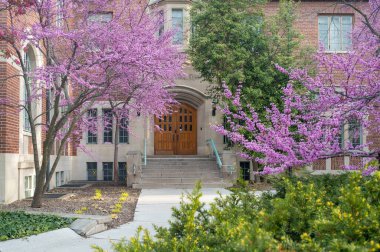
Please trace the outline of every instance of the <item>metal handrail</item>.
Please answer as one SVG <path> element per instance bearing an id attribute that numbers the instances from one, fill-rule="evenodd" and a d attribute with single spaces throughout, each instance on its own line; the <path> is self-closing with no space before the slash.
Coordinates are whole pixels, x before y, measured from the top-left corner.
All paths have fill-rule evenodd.
<path id="1" fill-rule="evenodd" d="M 219 170 L 222 171 L 223 169 L 221 168 L 226 167 L 227 167 L 227 170 L 231 175 L 234 171 L 235 173 L 235 167 L 232 165 L 223 165 L 219 154 L 216 147 L 215 143 L 213 139 L 209 139 L 205 141 L 210 145 L 210 146 L 216 158 L 216 160 Z"/>
<path id="2" fill-rule="evenodd" d="M 143 159 L 143 163 L 145 167 L 147 164 L 147 140 L 148 139 L 144 138 L 144 148 Z"/>
<path id="3" fill-rule="evenodd" d="M 219 170 L 222 170 L 223 165 L 217 149 L 215 143 L 213 139 L 209 139 L 205 141 L 210 145 L 210 146 L 216 158 L 216 160 Z"/>

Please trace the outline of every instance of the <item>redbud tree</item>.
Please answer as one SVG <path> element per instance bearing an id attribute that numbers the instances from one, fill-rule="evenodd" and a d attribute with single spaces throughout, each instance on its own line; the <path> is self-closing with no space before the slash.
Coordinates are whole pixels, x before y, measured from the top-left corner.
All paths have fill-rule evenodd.
<path id="1" fill-rule="evenodd" d="M 7 78 L 21 78 L 26 96 L 19 101 L 2 100 L 2 105 L 16 107 L 27 114 L 32 139 L 34 164 L 36 175 L 36 186 L 32 207 L 41 207 L 43 193 L 47 188 L 58 164 L 63 150 L 68 143 L 77 143 L 84 130 L 91 130 L 95 123 L 87 117 L 88 110 L 99 102 L 115 101 L 118 114 L 128 115 L 137 110 L 142 114 L 159 114 L 165 111 L 165 105 L 172 100 L 167 90 L 182 73 L 182 56 L 172 44 L 170 33 L 165 33 L 158 37 L 157 32 L 160 24 L 156 14 L 149 10 L 148 1 L 131 0 L 115 1 L 93 0 L 94 1 L 58 0 L 1 0 L 1 11 L 7 15 L 9 22 L 0 28 L 0 39 L 6 43 L 8 49 L 3 52 L 4 56 L 19 66 L 21 74 Z M 41 64 L 32 68 L 27 63 L 24 56 L 31 47 L 39 55 Z M 40 146 L 37 131 L 42 130 L 46 136 L 42 141 L 42 146 Z M 58 150 L 49 166 L 49 160 L 53 152 L 54 143 L 58 144 Z M 46 106 L 40 106 L 46 102 Z"/>
<path id="2" fill-rule="evenodd" d="M 367 138 L 367 144 L 355 143 L 356 135 L 364 133 L 378 136 L 380 128 L 380 16 L 380 0 L 369 0 L 369 10 L 361 10 L 347 2 L 343 3 L 355 9 L 359 16 L 358 25 L 352 33 L 353 43 L 352 49 L 346 53 L 324 53 L 323 48 L 318 51 L 314 57 L 317 64 L 317 73 L 311 76 L 306 69 L 293 69 L 287 70 L 277 66 L 278 70 L 288 75 L 290 80 L 287 87 L 283 89 L 283 107 L 279 107 L 274 104 L 266 109 L 266 116 L 264 120 L 240 92 L 241 86 L 234 95 L 225 84 L 225 98 L 229 100 L 221 109 L 227 119 L 228 128 L 223 125 L 214 126 L 214 129 L 242 148 L 242 156 L 256 161 L 263 166 L 263 173 L 269 174 L 282 172 L 292 168 L 308 165 L 320 159 L 341 156 L 355 156 L 362 157 L 368 160 L 379 158 L 380 148 L 371 143 L 371 138 Z M 350 137 L 342 138 L 342 130 L 347 129 L 347 124 L 361 125 L 348 129 L 353 131 Z M 371 173 L 376 167 L 370 165 L 366 167 L 366 173 Z M 345 167 L 349 169 L 364 167 Z"/>

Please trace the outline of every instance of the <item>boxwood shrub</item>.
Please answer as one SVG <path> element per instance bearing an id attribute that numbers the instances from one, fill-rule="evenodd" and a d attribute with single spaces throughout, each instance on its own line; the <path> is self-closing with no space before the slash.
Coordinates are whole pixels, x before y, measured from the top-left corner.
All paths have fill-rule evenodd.
<path id="1" fill-rule="evenodd" d="M 136 236 L 129 241 L 115 243 L 113 249 L 118 252 L 135 251 L 380 251 L 380 171 L 369 177 L 363 177 L 358 172 L 334 177 L 330 176 L 302 178 L 279 178 L 274 187 L 281 189 L 276 195 L 268 195 L 258 198 L 246 187 L 234 190 L 231 195 L 218 198 L 208 209 L 200 200 L 201 193 L 199 184 L 192 193 L 186 196 L 189 200 L 181 203 L 178 209 L 173 209 L 173 218 L 169 228 L 157 228 L 157 233 L 154 237 L 140 227 Z M 95 251 L 104 251 L 98 246 Z"/>

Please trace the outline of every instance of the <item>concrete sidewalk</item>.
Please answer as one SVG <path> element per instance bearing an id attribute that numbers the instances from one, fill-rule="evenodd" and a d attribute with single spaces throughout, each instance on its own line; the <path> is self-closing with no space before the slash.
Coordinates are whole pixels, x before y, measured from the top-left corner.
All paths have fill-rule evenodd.
<path id="1" fill-rule="evenodd" d="M 100 246 L 104 249 L 110 251 L 112 241 L 118 241 L 124 238 L 128 240 L 135 235 L 138 227 L 141 226 L 149 230 L 154 234 L 153 224 L 160 226 L 168 226 L 168 221 L 171 216 L 171 208 L 179 206 L 181 194 L 188 190 L 174 189 L 143 189 L 137 203 L 134 221 L 123 225 L 115 229 L 108 230 L 94 235 L 89 238 L 84 238 L 76 234 L 75 232 L 68 228 L 53 231 L 30 237 L 23 239 L 12 240 L 4 242 L 0 242 L 0 252 L 63 252 L 67 251 L 74 252 L 80 252 L 93 251 L 90 245 L 96 245 Z M 212 202 L 215 197 L 218 197 L 218 191 L 223 195 L 229 194 L 229 191 L 221 188 L 206 188 L 201 190 L 203 193 L 202 202 L 208 203 Z"/>

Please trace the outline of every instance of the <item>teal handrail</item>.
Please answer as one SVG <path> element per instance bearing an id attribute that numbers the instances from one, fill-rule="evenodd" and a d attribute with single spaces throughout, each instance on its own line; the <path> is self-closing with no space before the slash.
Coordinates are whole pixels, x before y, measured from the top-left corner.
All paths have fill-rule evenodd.
<path id="1" fill-rule="evenodd" d="M 222 162 L 217 149 L 215 143 L 213 139 L 208 139 L 206 142 L 209 144 L 216 158 L 216 160 L 219 170 L 222 170 Z"/>
<path id="2" fill-rule="evenodd" d="M 145 167 L 147 164 L 147 140 L 148 139 L 144 138 L 144 149 L 143 158 L 144 160 L 143 161 Z"/>
<path id="3" fill-rule="evenodd" d="M 210 145 L 210 146 L 216 158 L 216 161 L 220 172 L 221 172 L 223 167 L 226 167 L 226 169 L 231 175 L 234 171 L 235 173 L 235 167 L 232 165 L 223 165 L 219 154 L 216 147 L 215 143 L 213 139 L 209 139 L 205 141 Z"/>

